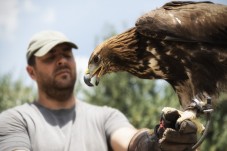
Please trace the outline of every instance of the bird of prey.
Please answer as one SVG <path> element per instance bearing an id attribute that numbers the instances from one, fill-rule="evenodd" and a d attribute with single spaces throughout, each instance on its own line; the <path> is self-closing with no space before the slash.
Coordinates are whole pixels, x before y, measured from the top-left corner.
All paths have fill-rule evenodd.
<path id="1" fill-rule="evenodd" d="M 135 26 L 122 33 L 112 37 L 106 40 L 97 46 L 89 58 L 88 69 L 84 77 L 85 83 L 92 87 L 91 78 L 96 76 L 96 85 L 101 77 L 107 73 L 122 71 L 126 71 L 142 79 L 164 79 L 173 87 L 178 96 L 181 105 L 185 110 L 195 98 L 203 103 L 209 95 L 213 100 L 218 97 L 218 94 L 225 91 L 227 87 L 227 6 L 210 2 L 173 1 L 168 3 L 161 7 L 145 14 L 136 21 Z"/>

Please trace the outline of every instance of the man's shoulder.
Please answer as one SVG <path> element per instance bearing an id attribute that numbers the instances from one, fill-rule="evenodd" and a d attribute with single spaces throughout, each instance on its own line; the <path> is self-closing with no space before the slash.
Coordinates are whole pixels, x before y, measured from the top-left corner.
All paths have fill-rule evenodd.
<path id="1" fill-rule="evenodd" d="M 18 117 L 18 118 L 22 117 L 27 114 L 32 114 L 34 111 L 34 104 L 32 103 L 25 103 L 25 104 L 13 107 L 6 110 L 0 113 L 0 119 L 3 118 L 7 117 L 7 118 L 11 117 L 12 118 Z"/>
<path id="2" fill-rule="evenodd" d="M 14 131 L 15 127 L 18 129 L 22 129 L 26 124 L 25 120 L 26 115 L 28 115 L 30 110 L 30 105 L 28 104 L 22 104 L 24 105 L 17 106 L 6 110 L 1 113 L 0 114 L 0 122 L 1 124 L 0 129 L 1 129 L 0 133 L 3 133 L 3 131 L 8 131 L 6 130 L 13 131 Z"/>
<path id="3" fill-rule="evenodd" d="M 2 112 L 2 113 L 15 112 L 19 112 L 17 111 L 21 112 L 25 112 L 31 109 L 32 109 L 32 107 L 33 103 L 27 103 L 20 105 L 7 109 Z"/>

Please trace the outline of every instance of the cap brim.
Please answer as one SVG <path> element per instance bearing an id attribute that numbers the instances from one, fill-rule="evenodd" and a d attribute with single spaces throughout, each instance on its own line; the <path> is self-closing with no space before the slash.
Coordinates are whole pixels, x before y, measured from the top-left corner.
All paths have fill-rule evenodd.
<path id="1" fill-rule="evenodd" d="M 68 41 L 54 41 L 52 42 L 47 44 L 41 48 L 36 52 L 33 54 L 37 57 L 41 57 L 48 53 L 52 48 L 59 44 L 63 43 L 67 43 L 71 45 L 72 47 L 73 48 L 78 49 L 77 45 L 72 42 Z"/>

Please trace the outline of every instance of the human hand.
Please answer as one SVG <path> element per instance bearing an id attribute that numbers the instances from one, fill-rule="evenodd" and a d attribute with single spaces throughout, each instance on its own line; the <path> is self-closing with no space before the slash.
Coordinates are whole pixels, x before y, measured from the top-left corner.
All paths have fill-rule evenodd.
<path id="1" fill-rule="evenodd" d="M 180 118 L 181 112 L 181 111 L 174 109 L 170 108 L 173 110 L 164 110 L 161 117 L 160 124 L 156 126 L 155 131 L 156 134 L 159 139 L 159 145 L 161 150 L 164 151 L 183 151 L 190 150 L 192 147 L 197 141 L 197 130 L 196 126 L 193 122 L 189 120 L 185 120 L 180 123 L 177 123 L 177 119 Z"/>

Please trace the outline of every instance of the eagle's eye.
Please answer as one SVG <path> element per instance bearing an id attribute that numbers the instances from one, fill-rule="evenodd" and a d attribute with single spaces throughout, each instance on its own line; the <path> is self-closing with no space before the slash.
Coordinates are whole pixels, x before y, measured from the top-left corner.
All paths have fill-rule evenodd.
<path id="1" fill-rule="evenodd" d="M 100 57 L 98 56 L 94 56 L 94 60 L 93 58 L 94 63 L 98 63 L 100 61 Z"/>

